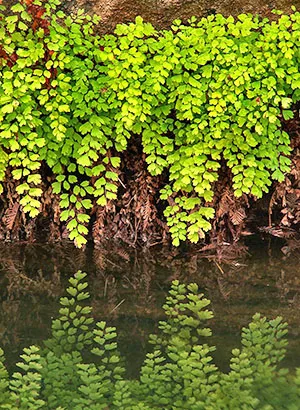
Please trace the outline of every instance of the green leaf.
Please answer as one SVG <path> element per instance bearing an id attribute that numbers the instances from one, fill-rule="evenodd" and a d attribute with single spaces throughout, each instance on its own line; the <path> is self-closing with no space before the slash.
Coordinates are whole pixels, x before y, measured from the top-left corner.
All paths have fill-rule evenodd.
<path id="1" fill-rule="evenodd" d="M 7 104 L 1 107 L 2 114 L 3 113 L 5 114 L 12 113 L 14 109 L 14 105 L 11 103 L 9 104 Z"/>
<path id="2" fill-rule="evenodd" d="M 65 290 L 73 297 L 74 297 L 76 296 L 78 292 L 76 288 L 70 287 L 69 287 Z"/>
<path id="3" fill-rule="evenodd" d="M 22 194 L 26 191 L 28 191 L 30 187 L 29 186 L 27 183 L 22 183 L 24 184 L 21 184 L 18 186 L 16 188 L 17 193 Z"/>
<path id="4" fill-rule="evenodd" d="M 120 158 L 118 157 L 111 157 L 110 160 L 111 164 L 114 168 L 118 168 L 120 165 Z"/>
<path id="5" fill-rule="evenodd" d="M 41 175 L 39 174 L 32 174 L 27 177 L 27 182 L 30 183 L 34 183 L 32 184 L 37 185 L 41 183 Z"/>
<path id="6" fill-rule="evenodd" d="M 92 204 L 91 200 L 87 199 L 85 199 L 81 201 L 81 203 L 85 209 L 90 209 L 92 208 Z"/>
<path id="7" fill-rule="evenodd" d="M 74 230 L 77 227 L 78 223 L 76 219 L 75 218 L 71 220 L 67 225 L 67 229 L 70 231 Z"/>
<path id="8" fill-rule="evenodd" d="M 59 194 L 61 191 L 61 183 L 59 182 L 53 182 L 52 185 L 53 193 L 55 194 Z"/>
<path id="9" fill-rule="evenodd" d="M 11 11 L 13 11 L 15 13 L 20 13 L 25 10 L 24 6 L 20 3 L 18 3 L 11 6 Z"/>
<path id="10" fill-rule="evenodd" d="M 77 182 L 77 177 L 74 175 L 69 175 L 68 179 L 69 183 L 72 183 L 73 184 Z"/>
<path id="11" fill-rule="evenodd" d="M 282 110 L 282 114 L 284 119 L 287 120 L 291 119 L 295 116 L 294 115 L 293 111 L 289 110 Z"/>
<path id="12" fill-rule="evenodd" d="M 85 235 L 89 234 L 88 233 L 88 229 L 83 225 L 78 225 L 78 229 L 77 227 L 79 233 Z"/>
<path id="13" fill-rule="evenodd" d="M 21 21 L 18 22 L 18 27 L 19 29 L 24 31 L 28 29 L 27 25 L 25 24 Z"/>
<path id="14" fill-rule="evenodd" d="M 258 187 L 259 186 L 253 185 L 251 189 L 251 193 L 258 198 L 261 198 L 262 194 L 262 190 Z"/>
<path id="15" fill-rule="evenodd" d="M 77 159 L 77 163 L 82 166 L 87 167 L 88 167 L 92 164 L 91 163 L 90 159 L 88 155 L 85 155 L 81 156 L 81 157 Z"/>
<path id="16" fill-rule="evenodd" d="M 87 243 L 87 240 L 83 237 L 85 236 L 79 235 L 75 238 L 75 243 L 76 247 L 80 248 Z M 78 300 L 81 300 L 81 298 L 82 297 L 78 296 Z"/>
<path id="17" fill-rule="evenodd" d="M 277 169 L 273 172 L 272 177 L 273 179 L 279 181 L 279 182 L 283 182 L 285 178 L 284 174 L 278 169 Z"/>
<path id="18" fill-rule="evenodd" d="M 65 210 L 63 211 L 62 211 L 60 215 L 60 219 L 61 221 L 65 221 L 69 218 L 70 212 L 69 210 Z"/>
<path id="19" fill-rule="evenodd" d="M 97 200 L 97 204 L 101 206 L 106 206 L 107 202 L 107 200 L 104 196 L 100 196 Z"/>
<path id="20" fill-rule="evenodd" d="M 78 214 L 77 216 L 77 220 L 82 223 L 88 223 L 90 219 L 90 216 L 86 214 Z"/>
<path id="21" fill-rule="evenodd" d="M 17 180 L 21 179 L 22 178 L 23 170 L 21 169 L 16 169 L 18 170 L 13 170 L 12 173 L 14 179 Z"/>
<path id="22" fill-rule="evenodd" d="M 105 173 L 105 177 L 108 179 L 112 179 L 110 180 L 117 181 L 118 179 L 118 174 L 114 172 L 108 171 Z"/>

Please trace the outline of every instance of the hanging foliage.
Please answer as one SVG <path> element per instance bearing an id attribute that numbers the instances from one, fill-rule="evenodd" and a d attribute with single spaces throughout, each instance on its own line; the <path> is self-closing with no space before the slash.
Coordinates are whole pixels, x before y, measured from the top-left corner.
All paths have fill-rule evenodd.
<path id="1" fill-rule="evenodd" d="M 5 181 L 9 169 L 15 182 L 21 210 L 34 219 L 40 212 L 45 179 L 40 167 L 45 166 L 51 175 L 52 193 L 59 197 L 60 221 L 65 223 L 71 240 L 79 247 L 85 244 L 91 213 L 117 197 L 119 182 L 120 153 L 126 150 L 128 141 L 135 134 L 142 135 L 142 144 L 150 175 L 168 174 L 168 183 L 160 190 L 160 198 L 167 203 L 164 212 L 175 246 L 184 241 L 198 242 L 211 228 L 211 221 L 215 213 L 212 202 L 222 160 L 231 171 L 234 194 L 239 197 L 245 194 L 260 198 L 269 188 L 273 180 L 282 182 L 290 164 L 290 137 L 281 127 L 281 119 L 293 118 L 292 104 L 300 100 L 300 13 L 294 9 L 291 15 L 281 15 L 275 22 L 245 13 L 237 17 L 209 16 L 198 21 L 193 17 L 187 26 L 176 20 L 170 30 L 158 31 L 137 16 L 135 23 L 117 26 L 114 35 L 99 36 L 94 32 L 100 18 L 88 16 L 83 10 L 68 16 L 58 9 L 59 1 L 51 0 L 47 2 L 24 0 L 11 7 L 11 15 L 6 12 L 0 16 L 0 180 Z"/>

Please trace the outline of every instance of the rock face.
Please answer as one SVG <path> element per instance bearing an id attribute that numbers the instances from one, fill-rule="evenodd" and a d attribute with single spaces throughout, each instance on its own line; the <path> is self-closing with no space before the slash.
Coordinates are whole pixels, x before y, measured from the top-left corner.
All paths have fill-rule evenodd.
<path id="1" fill-rule="evenodd" d="M 157 28 L 168 28 L 174 19 L 188 20 L 191 16 L 201 17 L 216 13 L 220 13 L 226 16 L 233 15 L 235 16 L 242 13 L 246 13 L 259 14 L 265 17 L 272 17 L 271 9 L 278 9 L 289 14 L 291 5 L 295 5 L 300 11 L 300 0 L 254 0 L 250 1 L 246 0 L 141 0 L 61 0 L 61 8 L 68 12 L 81 8 L 90 14 L 96 14 L 102 17 L 102 21 L 98 30 L 103 33 L 112 32 L 118 23 L 128 23 L 134 21 L 136 16 L 142 16 L 144 20 L 151 23 Z M 4 4 L 10 6 L 19 0 L 0 0 Z"/>
<path id="2" fill-rule="evenodd" d="M 290 13 L 290 7 L 293 3 L 300 11 L 300 0 L 253 0 L 249 2 L 248 0 L 141 0 L 64 0 L 63 7 L 68 10 L 73 10 L 77 8 L 83 8 L 90 13 L 95 13 L 102 17 L 102 23 L 100 29 L 103 32 L 112 32 L 117 23 L 125 23 L 133 21 L 138 14 L 143 17 L 145 21 L 150 22 L 157 28 L 166 28 L 170 26 L 173 20 L 178 19 L 186 20 L 192 16 L 201 17 L 213 13 L 221 13 L 225 15 L 237 15 L 241 13 L 257 13 L 267 17 L 271 16 L 271 10 L 275 8 Z"/>

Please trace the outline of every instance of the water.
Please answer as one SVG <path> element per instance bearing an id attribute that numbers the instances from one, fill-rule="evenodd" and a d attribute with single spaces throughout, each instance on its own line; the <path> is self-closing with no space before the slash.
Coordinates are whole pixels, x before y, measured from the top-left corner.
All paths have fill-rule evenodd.
<path id="1" fill-rule="evenodd" d="M 127 249 L 120 245 L 116 245 L 101 249 L 88 248 L 85 252 L 77 250 L 69 243 L 57 245 L 41 244 L 24 245 L 20 244 L 2 244 L 0 248 L 0 345 L 4 348 L 8 366 L 12 369 L 22 348 L 31 344 L 39 344 L 49 336 L 51 318 L 56 316 L 59 298 L 63 293 L 69 276 L 80 269 L 88 273 L 95 318 L 117 326 L 120 348 L 126 358 L 129 377 L 136 376 L 141 363 L 149 347 L 147 341 L 149 333 L 155 331 L 158 321 L 164 318 L 162 306 L 172 280 L 177 279 L 183 282 L 197 282 L 204 293 L 211 301 L 215 317 L 211 322 L 214 334 L 210 343 L 217 345 L 216 362 L 224 371 L 228 368 L 231 348 L 239 346 L 241 328 L 248 324 L 254 312 L 260 312 L 271 318 L 280 315 L 289 323 L 289 347 L 287 357 L 284 364 L 290 367 L 300 366 L 300 318 L 299 314 L 300 296 L 300 272 L 299 268 L 300 256 L 297 249 L 287 257 L 280 251 L 284 244 L 281 240 L 252 238 L 247 241 L 248 252 L 243 248 L 233 248 L 225 245 L 223 251 L 223 260 L 218 260 L 208 253 L 204 254 L 196 250 L 183 251 L 166 248 L 153 248 L 146 251 Z"/>

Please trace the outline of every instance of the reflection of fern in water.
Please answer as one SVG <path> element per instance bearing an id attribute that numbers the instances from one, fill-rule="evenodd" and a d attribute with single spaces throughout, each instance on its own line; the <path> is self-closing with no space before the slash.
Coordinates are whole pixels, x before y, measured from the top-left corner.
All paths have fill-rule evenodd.
<path id="1" fill-rule="evenodd" d="M 116 329 L 101 322 L 95 323 L 91 315 L 93 309 L 83 303 L 89 296 L 85 275 L 79 271 L 69 281 L 68 296 L 60 299 L 59 318 L 52 322 L 52 335 L 43 349 L 34 346 L 24 349 L 21 362 L 16 365 L 21 369 L 10 377 L 4 366 L 3 350 L 0 351 L 0 409 L 100 410 L 104 409 L 143 410 L 159 409 L 214 410 L 258 409 L 263 410 L 300 408 L 300 370 L 290 374 L 287 369 L 277 369 L 285 354 L 287 326 L 280 317 L 270 321 L 256 313 L 248 328 L 244 328 L 242 334 L 242 348 L 233 350 L 229 373 L 224 374 L 213 364 L 211 353 L 216 349 L 204 342 L 212 331 L 205 323 L 214 316 L 207 308 L 211 302 L 200 293 L 196 284 L 184 285 L 174 280 L 164 308 L 168 320 L 159 322 L 159 334 L 150 336 L 150 343 L 154 346 L 153 352 L 148 354 L 142 367 L 139 380 L 127 380 L 116 342 Z"/>

